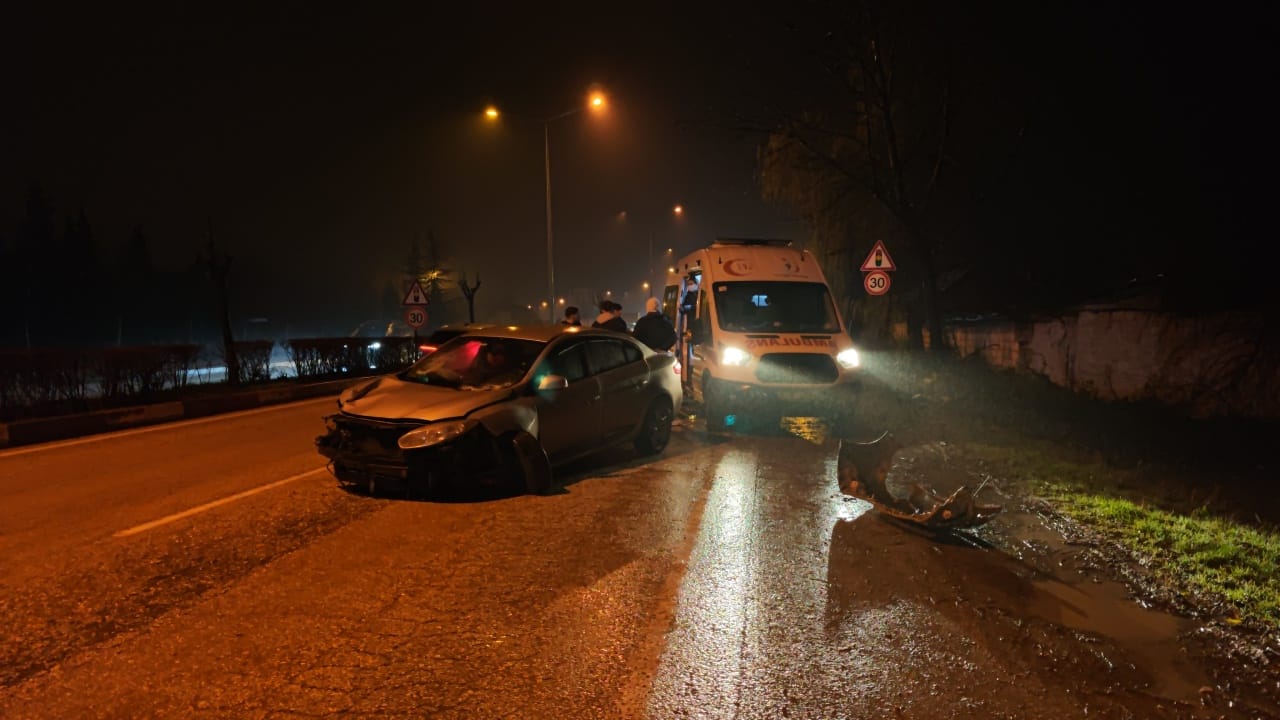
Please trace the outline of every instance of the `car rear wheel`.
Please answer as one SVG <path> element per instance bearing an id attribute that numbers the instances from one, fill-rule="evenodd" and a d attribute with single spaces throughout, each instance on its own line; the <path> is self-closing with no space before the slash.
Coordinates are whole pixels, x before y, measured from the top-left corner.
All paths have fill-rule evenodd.
<path id="1" fill-rule="evenodd" d="M 655 399 L 649 406 L 639 433 L 634 440 L 634 446 L 641 454 L 650 455 L 661 453 L 669 443 L 674 413 L 672 404 L 666 397 L 660 397 Z"/>

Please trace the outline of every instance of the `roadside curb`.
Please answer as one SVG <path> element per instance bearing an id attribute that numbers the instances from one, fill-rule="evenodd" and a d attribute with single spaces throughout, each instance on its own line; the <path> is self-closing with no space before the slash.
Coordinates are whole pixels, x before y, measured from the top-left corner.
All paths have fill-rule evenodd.
<path id="1" fill-rule="evenodd" d="M 111 432 L 129 428 L 232 412 L 328 395 L 335 395 L 347 387 L 368 378 L 359 377 L 291 386 L 267 388 L 224 395 L 97 411 L 72 415 L 30 419 L 0 424 L 0 449 Z"/>

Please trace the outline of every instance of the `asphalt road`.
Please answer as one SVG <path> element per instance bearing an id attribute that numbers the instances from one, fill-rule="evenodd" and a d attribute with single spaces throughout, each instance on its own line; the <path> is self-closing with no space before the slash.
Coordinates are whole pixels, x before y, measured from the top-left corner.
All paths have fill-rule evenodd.
<path id="1" fill-rule="evenodd" d="M 949 718 L 1201 717 L 1193 696 L 1206 678 L 1195 666 L 1171 665 L 1148 651 L 1177 629 L 1155 622 L 1146 636 L 1101 638 L 1067 619 L 1064 608 L 1088 604 L 1044 585 L 1043 567 L 993 546 L 934 542 L 890 524 L 837 491 L 833 443 L 783 432 L 724 438 L 683 426 L 664 455 L 647 464 L 622 448 L 563 471 L 563 491 L 548 495 L 438 502 L 368 497 L 339 490 L 311 445 L 331 398 L 0 452 L 0 718 L 174 717 L 690 718 Z"/>

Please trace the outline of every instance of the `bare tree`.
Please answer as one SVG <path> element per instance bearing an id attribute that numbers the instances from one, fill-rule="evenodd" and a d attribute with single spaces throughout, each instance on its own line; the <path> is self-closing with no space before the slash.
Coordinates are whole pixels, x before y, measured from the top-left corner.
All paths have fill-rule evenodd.
<path id="1" fill-rule="evenodd" d="M 470 324 L 475 322 L 474 303 L 475 295 L 481 284 L 481 280 L 477 272 L 475 286 L 469 285 L 464 271 L 461 275 L 459 282 L 459 286 L 468 304 L 468 315 Z"/>
<path id="2" fill-rule="evenodd" d="M 230 307 L 227 280 L 233 258 L 224 250 L 220 254 L 216 248 L 211 221 L 207 231 L 207 242 L 205 251 L 197 255 L 197 264 L 204 267 L 207 277 L 213 282 L 217 295 L 217 305 L 220 318 L 223 343 L 223 353 L 227 371 L 227 383 L 234 385 L 240 383 L 240 368 L 234 344 L 234 339 L 230 317 Z"/>
<path id="3" fill-rule="evenodd" d="M 453 271 L 441 257 L 434 231 L 429 231 L 427 238 L 427 246 L 425 254 L 417 238 L 413 241 L 403 269 L 404 274 L 410 281 L 419 283 L 428 298 L 428 302 L 434 317 L 442 317 L 445 311 L 443 299 L 446 290 L 450 289 L 453 282 Z"/>
<path id="4" fill-rule="evenodd" d="M 948 170 L 952 142 L 953 112 L 951 68 L 944 44 L 921 19 L 929 14 L 873 0 L 810 7 L 809 18 L 821 40 L 812 46 L 816 68 L 826 75 L 828 92 L 819 105 L 805 111 L 781 111 L 759 158 L 763 194 L 796 210 L 813 226 L 822 253 L 844 271 L 832 273 L 848 298 L 863 255 L 878 238 L 901 250 L 899 261 L 907 260 L 919 281 L 922 309 L 934 349 L 944 345 L 938 299 L 938 262 L 946 223 L 938 219 L 936 196 Z M 918 332 L 913 334 L 916 345 L 923 344 Z"/>

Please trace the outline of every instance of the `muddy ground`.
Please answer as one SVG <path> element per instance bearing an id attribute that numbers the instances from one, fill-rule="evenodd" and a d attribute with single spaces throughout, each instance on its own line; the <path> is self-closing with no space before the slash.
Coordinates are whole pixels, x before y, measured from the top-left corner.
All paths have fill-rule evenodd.
<path id="1" fill-rule="evenodd" d="M 1220 598 L 1198 596 L 1159 581 L 1142 563 L 1104 535 L 1067 517 L 1035 492 L 1031 479 L 993 465 L 969 450 L 976 444 L 1045 449 L 1066 459 L 1125 469 L 1126 487 L 1114 487 L 1116 495 L 1177 512 L 1205 511 L 1270 528 L 1280 519 L 1280 495 L 1267 487 L 1275 475 L 1267 439 L 1280 437 L 1276 427 L 1258 423 L 1189 420 L 1162 408 L 1100 403 L 1075 396 L 1035 379 L 994 372 L 974 363 L 935 362 L 916 357 L 872 355 L 867 362 L 868 382 L 853 435 L 866 441 L 889 429 L 903 444 L 889 477 L 891 490 L 919 480 L 944 493 L 963 485 L 982 488 L 979 500 L 1003 504 L 1005 511 L 987 526 L 937 541 L 914 539 L 879 562 L 899 562 L 905 575 L 928 575 L 937 592 L 919 600 L 951 609 L 946 614 L 988 653 L 1004 652 L 1012 665 L 1046 663 L 1061 675 L 1061 690 L 1091 699 L 1083 705 L 1102 717 L 1280 718 L 1280 634 L 1274 626 L 1236 617 Z M 832 562 L 836 564 L 840 547 L 858 548 L 852 524 L 833 537 Z M 783 427 L 821 442 L 825 428 Z M 1026 717 L 1061 716 L 1050 702 Z"/>

